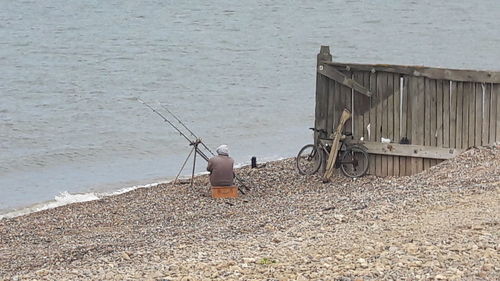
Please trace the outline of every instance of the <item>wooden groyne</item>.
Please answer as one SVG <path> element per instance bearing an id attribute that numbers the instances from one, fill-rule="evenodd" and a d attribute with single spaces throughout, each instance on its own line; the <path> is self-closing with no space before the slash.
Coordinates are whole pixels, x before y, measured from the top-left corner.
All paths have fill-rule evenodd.
<path id="1" fill-rule="evenodd" d="M 317 74 L 315 120 L 315 127 L 328 131 L 319 138 L 327 138 L 334 129 L 344 108 L 351 110 L 353 116 L 345 126 L 345 130 L 352 133 L 355 139 L 363 138 L 370 154 L 370 166 L 369 173 L 380 176 L 400 176 L 418 173 L 446 159 L 452 158 L 462 151 L 471 147 L 488 145 L 500 141 L 500 72 L 450 69 L 415 66 L 343 63 L 333 62 L 329 46 L 322 46 L 317 57 Z"/>

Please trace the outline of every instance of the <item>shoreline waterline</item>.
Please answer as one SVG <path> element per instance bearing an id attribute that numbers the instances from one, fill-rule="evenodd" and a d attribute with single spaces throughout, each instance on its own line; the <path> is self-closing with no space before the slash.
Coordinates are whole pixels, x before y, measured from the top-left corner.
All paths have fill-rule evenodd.
<path id="1" fill-rule="evenodd" d="M 107 197 L 123 194 L 138 189 L 156 187 L 162 184 L 168 184 L 173 182 L 176 178 L 171 176 L 165 179 L 156 181 L 151 183 L 133 185 L 121 188 L 111 191 L 91 191 L 79 193 L 71 193 L 67 191 L 62 191 L 51 200 L 48 200 L 16 208 L 0 210 L 0 220 L 6 218 L 13 218 L 38 212 L 63 206 L 75 203 L 86 202 L 90 201 L 101 200 Z M 279 161 L 285 159 L 285 157 L 279 157 L 275 158 L 263 158 L 265 159 L 261 164 L 273 161 Z M 236 164 L 234 168 L 237 169 L 250 165 L 250 162 L 247 161 Z M 190 179 L 190 175 L 183 174 L 178 178 L 181 180 Z M 195 173 L 195 177 L 208 174 L 208 172 L 204 171 L 202 172 Z"/>

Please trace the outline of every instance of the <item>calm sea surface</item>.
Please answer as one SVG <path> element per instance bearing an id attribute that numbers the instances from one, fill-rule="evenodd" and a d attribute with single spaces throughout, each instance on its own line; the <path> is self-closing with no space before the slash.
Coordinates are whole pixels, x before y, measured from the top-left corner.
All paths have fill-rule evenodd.
<path id="1" fill-rule="evenodd" d="M 237 162 L 246 164 L 253 155 L 260 161 L 294 156 L 300 146 L 313 140 L 307 129 L 313 124 L 316 56 L 321 45 L 330 45 L 335 60 L 345 62 L 407 64 L 459 68 L 500 70 L 500 5 L 498 0 L 466 1 L 395 1 L 150 1 L 18 1 L 0 0 L 0 213 L 51 199 L 61 193 L 107 192 L 123 187 L 163 180 L 174 177 L 191 149 L 186 141 L 156 115 L 135 100 L 137 96 L 157 107 L 159 101 L 177 115 L 213 149 L 221 143 L 228 143 Z M 204 162 L 197 169 L 204 170 Z"/>

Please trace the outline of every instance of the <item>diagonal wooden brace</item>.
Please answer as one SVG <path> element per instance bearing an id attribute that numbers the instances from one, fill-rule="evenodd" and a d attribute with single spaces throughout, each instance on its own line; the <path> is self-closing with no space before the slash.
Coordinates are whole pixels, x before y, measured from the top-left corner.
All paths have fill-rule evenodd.
<path id="1" fill-rule="evenodd" d="M 327 77 L 360 93 L 370 98 L 373 94 L 372 92 L 354 80 L 350 78 L 349 78 L 339 71 L 334 67 L 330 65 L 326 64 L 323 63 L 318 66 L 318 68 L 317 72 Z"/>

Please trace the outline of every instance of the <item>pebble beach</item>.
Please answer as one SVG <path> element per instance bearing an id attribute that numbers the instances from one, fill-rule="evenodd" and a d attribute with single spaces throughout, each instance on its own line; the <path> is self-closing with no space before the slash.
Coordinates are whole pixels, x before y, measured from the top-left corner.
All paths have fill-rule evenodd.
<path id="1" fill-rule="evenodd" d="M 296 171 L 293 158 L 267 163 L 259 168 L 242 167 L 236 173 L 252 188 L 235 199 L 211 199 L 207 175 L 196 177 L 192 189 L 189 183 L 163 184 L 93 201 L 72 204 L 18 217 L 0 219 L 0 280 L 354 280 L 500 280 L 500 145 L 472 148 L 454 159 L 443 162 L 419 174 L 400 178 L 367 176 L 353 180 L 339 174 L 329 183 L 322 183 L 320 176 L 301 176 Z"/>

